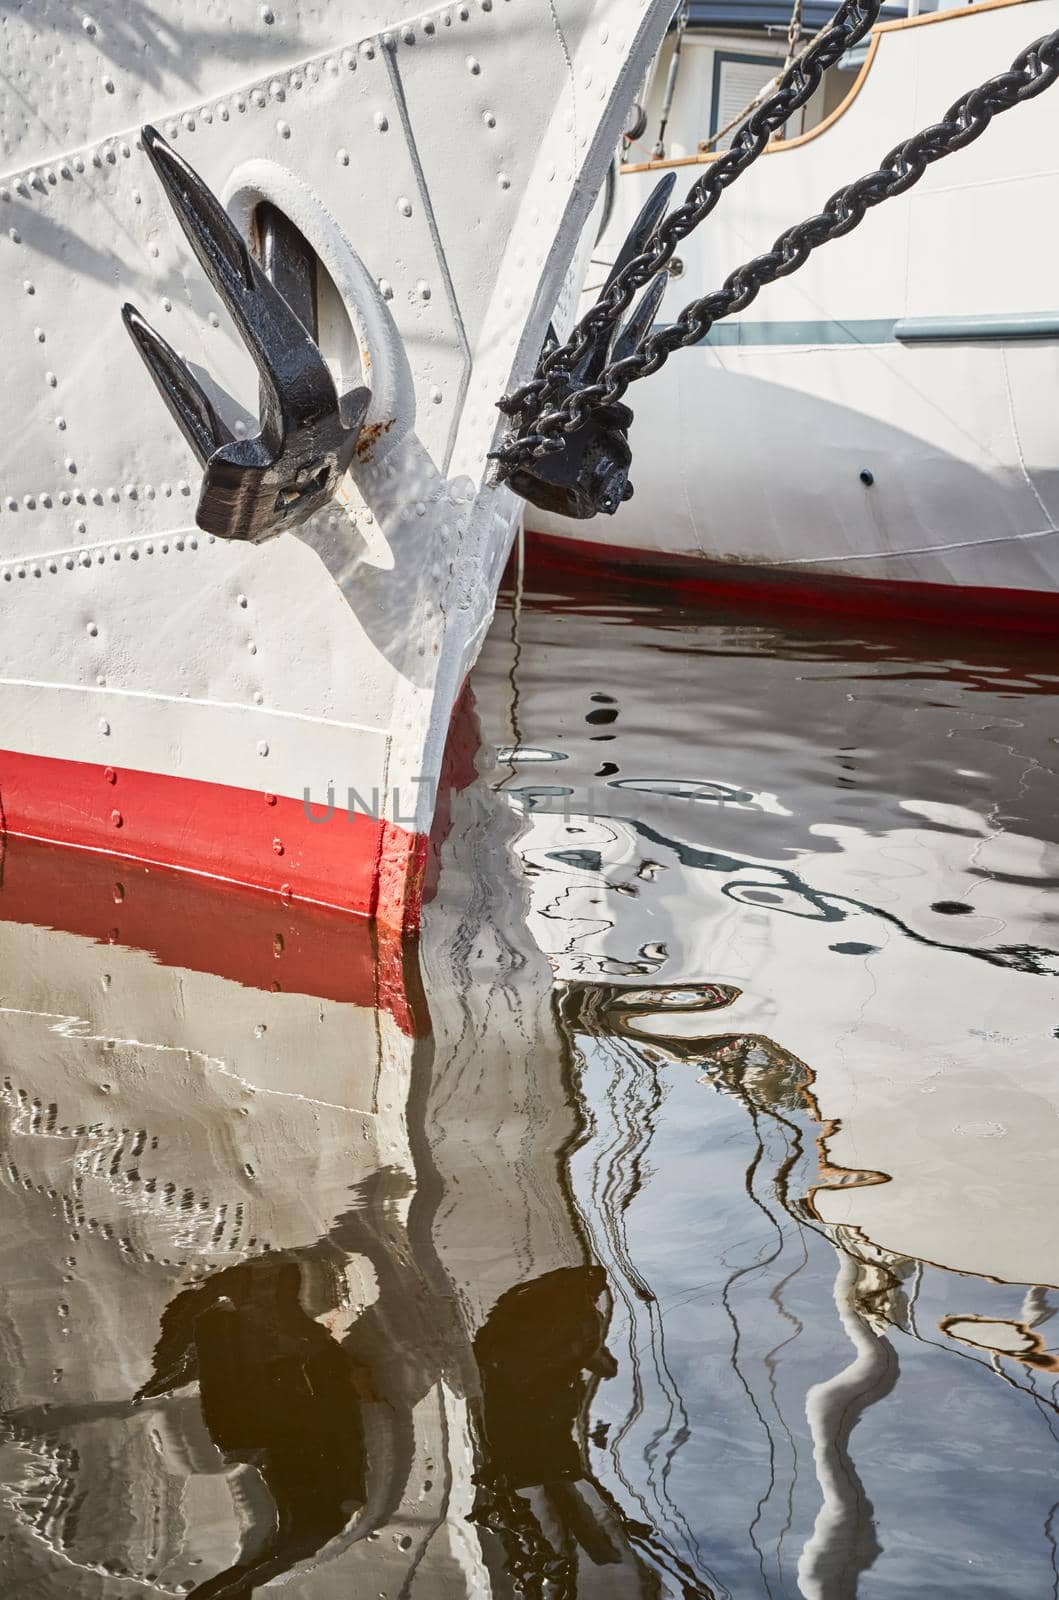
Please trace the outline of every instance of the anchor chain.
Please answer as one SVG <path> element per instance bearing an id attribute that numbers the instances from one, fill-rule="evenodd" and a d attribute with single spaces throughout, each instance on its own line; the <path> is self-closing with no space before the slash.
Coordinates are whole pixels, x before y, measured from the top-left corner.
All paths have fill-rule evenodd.
<path id="1" fill-rule="evenodd" d="M 595 484 L 576 477 L 582 460 L 591 458 L 590 442 L 601 429 L 608 438 L 610 460 L 629 451 L 625 432 L 633 414 L 620 401 L 633 382 L 659 371 L 675 350 L 700 342 L 718 320 L 748 307 L 762 287 L 797 270 L 817 247 L 851 232 L 871 208 L 912 187 L 932 163 L 974 142 L 985 131 L 994 116 L 1042 93 L 1059 78 L 1059 29 L 1037 40 L 1019 55 L 1009 69 L 958 98 L 941 120 L 896 145 L 877 168 L 834 193 L 819 213 L 785 230 L 770 249 L 732 272 L 721 287 L 687 305 L 675 323 L 642 332 L 632 350 L 618 348 L 613 326 L 640 286 L 664 270 L 677 243 L 710 212 L 723 190 L 759 153 L 753 130 L 783 122 L 790 113 L 789 85 L 817 49 L 826 45 L 840 24 L 852 29 L 851 7 L 841 7 L 831 28 L 786 73 L 776 94 L 753 114 L 730 151 L 690 192 L 687 201 L 656 226 L 634 255 L 624 251 L 600 298 L 563 346 L 546 347 L 534 379 L 499 403 L 500 410 L 517 422 L 496 454 L 501 477 L 525 497 L 554 510 L 565 493 L 567 515 L 584 516 L 614 511 L 632 487 L 611 469 L 605 494 L 588 507 Z M 729 156 L 739 150 L 741 159 L 729 165 Z M 564 471 L 563 454 L 572 457 Z"/>

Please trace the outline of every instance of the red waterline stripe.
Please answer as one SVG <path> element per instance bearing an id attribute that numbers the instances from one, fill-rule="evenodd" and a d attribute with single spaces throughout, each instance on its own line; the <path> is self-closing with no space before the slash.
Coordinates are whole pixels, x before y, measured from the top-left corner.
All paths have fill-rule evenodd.
<path id="1" fill-rule="evenodd" d="M 897 581 L 726 563 L 528 532 L 525 569 L 537 579 L 558 571 L 589 586 L 607 579 L 637 588 L 664 589 L 676 598 L 702 602 L 718 600 L 748 608 L 768 604 L 844 614 L 952 625 L 981 624 L 1030 633 L 1053 633 L 1059 629 L 1059 593 Z"/>
<path id="2" fill-rule="evenodd" d="M 16 835 L 149 864 L 376 919 L 383 927 L 406 933 L 418 928 L 428 845 L 427 837 L 337 805 L 329 817 L 323 807 L 306 808 L 301 800 L 186 778 L 0 750 L 0 834 Z"/>
<path id="3" fill-rule="evenodd" d="M 73 850 L 8 834 L 0 852 L 0 922 L 52 928 L 104 944 L 145 951 L 163 966 L 213 974 L 251 989 L 310 995 L 335 1002 L 388 1010 L 404 1033 L 418 1037 L 429 1031 L 429 1018 L 422 1001 L 414 941 L 403 941 L 365 919 L 317 906 L 290 903 L 274 895 L 87 850 Z"/>

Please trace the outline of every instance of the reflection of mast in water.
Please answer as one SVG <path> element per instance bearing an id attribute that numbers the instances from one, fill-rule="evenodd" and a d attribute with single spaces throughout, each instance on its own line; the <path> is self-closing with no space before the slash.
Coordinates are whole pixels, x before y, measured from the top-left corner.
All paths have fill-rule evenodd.
<path id="1" fill-rule="evenodd" d="M 806 1412 L 814 1443 L 814 1457 L 823 1503 L 798 1565 L 798 1580 L 806 1600 L 856 1600 L 859 1576 L 869 1568 L 881 1552 L 876 1535 L 871 1504 L 849 1452 L 849 1435 L 866 1408 L 889 1395 L 898 1378 L 898 1360 L 891 1342 L 875 1331 L 857 1307 L 859 1265 L 852 1256 L 840 1251 L 834 1299 L 842 1325 L 855 1350 L 855 1359 L 842 1372 L 810 1389 L 806 1399 Z"/>
<path id="2" fill-rule="evenodd" d="M 773 1186 L 783 1208 L 800 1224 L 808 1223 L 829 1236 L 840 1251 L 836 1299 L 840 1320 L 857 1353 L 850 1366 L 809 1392 L 807 1408 L 823 1504 L 798 1571 L 807 1600 L 852 1600 L 859 1576 L 878 1556 L 871 1505 L 849 1454 L 849 1435 L 864 1409 L 889 1393 L 897 1378 L 897 1356 L 881 1329 L 902 1308 L 901 1275 L 851 1229 L 829 1229 L 819 1221 L 813 1197 L 821 1189 L 887 1182 L 884 1174 L 836 1168 L 826 1149 L 836 1128 L 822 1119 L 812 1091 L 813 1075 L 804 1063 L 761 1036 L 732 1034 L 708 1037 L 687 1030 L 688 1020 L 731 1004 L 739 991 L 721 984 L 635 989 L 598 983 L 565 985 L 558 1007 L 570 1031 L 580 1037 L 586 1088 L 605 1100 L 607 1091 L 591 1083 L 590 1041 L 606 1041 L 606 1071 L 616 1077 L 634 1061 L 657 1087 L 659 1066 L 684 1061 L 707 1065 L 707 1080 L 743 1101 L 753 1118 L 757 1149 L 747 1173 L 747 1192 L 776 1228 L 780 1240 L 769 1260 L 774 1263 L 784 1248 L 785 1234 L 778 1219 L 757 1194 L 754 1181 L 767 1149 L 759 1116 L 766 1112 L 784 1134 L 785 1149 L 775 1164 Z M 652 1114 L 625 1121 L 627 1113 L 645 1110 L 625 1105 L 617 1125 L 636 1146 L 627 1197 L 635 1195 L 654 1124 Z M 776 1440 L 735 1352 L 732 1365 L 769 1440 L 770 1483 L 750 1530 L 750 1541 L 775 1482 Z M 739 1346 L 740 1334 L 729 1294 L 736 1278 L 765 1264 L 759 1260 L 752 1269 L 738 1269 L 730 1278 L 722 1298 Z M 605 1217 L 615 1201 L 610 1190 L 593 1192 L 594 1214 Z M 628 1260 L 615 1252 L 614 1272 L 634 1284 L 641 1282 Z M 771 1404 L 793 1448 L 772 1387 Z M 657 1310 L 648 1293 L 652 1339 Z M 807 1122 L 815 1134 L 808 1146 L 803 1131 Z M 665 1017 L 678 1018 L 678 1027 L 666 1030 Z M 629 1133 L 630 1124 L 641 1131 L 642 1142 Z"/>
<path id="3" fill-rule="evenodd" d="M 555 1008 L 568 1057 L 569 1088 L 581 1108 L 581 1129 L 563 1155 L 573 1188 L 585 1197 L 576 1202 L 596 1255 L 606 1266 L 623 1311 L 631 1398 L 625 1420 L 606 1442 L 612 1470 L 625 1493 L 638 1501 L 646 1518 L 654 1517 L 684 1551 L 693 1569 L 704 1573 L 718 1593 L 727 1593 L 712 1574 L 683 1512 L 670 1495 L 668 1481 L 677 1453 L 691 1434 L 686 1404 L 667 1360 L 663 1319 L 654 1294 L 631 1258 L 627 1235 L 628 1211 L 647 1178 L 647 1156 L 656 1131 L 664 1094 L 656 1059 L 626 1036 L 620 1013 L 607 1003 L 613 995 L 621 995 L 625 1006 L 635 1008 L 638 991 L 611 989 L 604 985 L 567 983 L 556 988 Z M 622 1462 L 641 1422 L 660 1412 L 661 1420 L 641 1447 L 653 1509 L 631 1482 Z M 703 1011 L 727 1004 L 732 992 L 717 984 L 694 996 L 695 1008 Z M 593 1057 L 593 1042 L 605 1043 L 603 1057 Z M 642 1361 L 644 1351 L 651 1352 L 649 1368 Z"/>
<path id="4" fill-rule="evenodd" d="M 798 1564 L 798 1584 L 807 1600 L 855 1600 L 861 1575 L 870 1569 L 881 1552 L 875 1529 L 873 1508 L 850 1453 L 850 1435 L 867 1408 L 890 1395 L 899 1374 L 897 1355 L 883 1329 L 904 1316 L 903 1273 L 871 1249 L 855 1228 L 837 1228 L 821 1223 L 815 1200 L 821 1190 L 858 1188 L 888 1182 L 886 1174 L 835 1166 L 827 1148 L 838 1127 L 822 1116 L 814 1092 L 814 1073 L 805 1063 L 763 1036 L 736 1034 L 680 1043 L 684 1057 L 690 1047 L 707 1068 L 704 1080 L 736 1096 L 752 1114 L 759 1149 L 763 1148 L 759 1117 L 766 1114 L 782 1131 L 788 1151 L 777 1167 L 772 1185 L 782 1206 L 799 1224 L 812 1226 L 836 1245 L 839 1264 L 833 1296 L 841 1325 L 855 1352 L 853 1361 L 835 1375 L 809 1389 L 806 1409 L 822 1503 Z"/>

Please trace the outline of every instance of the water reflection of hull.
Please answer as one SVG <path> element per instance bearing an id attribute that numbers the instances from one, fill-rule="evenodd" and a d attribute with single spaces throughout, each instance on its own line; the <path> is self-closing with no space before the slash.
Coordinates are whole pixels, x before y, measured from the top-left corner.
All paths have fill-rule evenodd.
<path id="1" fill-rule="evenodd" d="M 0 1175 L 6 1239 L 2 1341 L 5 1371 L 0 1456 L 3 1585 L 9 1592 L 107 1596 L 143 1586 L 201 1597 L 248 1596 L 262 1584 L 293 1575 L 298 1595 L 329 1600 L 362 1583 L 368 1592 L 478 1597 L 558 1577 L 583 1597 L 659 1595 L 659 1556 L 586 1468 L 583 1433 L 592 1391 L 613 1369 L 606 1343 L 610 1298 L 554 1159 L 576 1126 L 548 1008 L 550 970 L 497 914 L 511 904 L 509 876 L 496 877 L 461 921 L 438 904 L 423 952 L 428 977 L 461 1002 L 426 1015 L 414 968 L 372 942 L 352 948 L 349 923 L 263 902 L 197 901 L 189 924 L 186 886 L 143 871 L 115 879 L 90 861 L 58 902 L 42 895 L 54 857 L 40 847 L 11 846 L 1 898 L 3 1095 Z M 463 799 L 472 873 L 505 840 L 474 826 L 475 790 Z M 223 915 L 230 938 L 209 955 L 213 915 Z"/>
<path id="2" fill-rule="evenodd" d="M 269 1519 L 279 1517 L 276 1545 L 288 1567 L 300 1554 L 299 1510 L 276 1481 L 286 1449 L 268 1426 L 240 1418 L 258 1382 L 274 1384 L 273 1414 L 288 1395 L 277 1349 L 301 1352 L 311 1368 L 314 1345 L 338 1346 L 329 1329 L 339 1330 L 380 1297 L 373 1234 L 401 1237 L 415 1176 L 405 1112 L 424 1017 L 409 985 L 394 994 L 391 1010 L 373 1011 L 372 951 L 347 921 L 318 919 L 269 903 L 208 899 L 189 907 L 184 885 L 135 869 L 102 878 L 90 857 L 61 902 L 26 892 L 47 882 L 56 854 L 40 847 L 11 845 L 4 860 L 3 950 L 4 1159 L 2 1181 L 8 1242 L 3 1480 L 10 1486 L 5 1550 L 11 1578 L 66 1593 L 74 1567 L 83 1593 L 108 1593 L 113 1573 L 178 1591 L 240 1562 L 240 1547 L 270 1544 Z M 392 1504 L 399 1473 L 376 1498 L 406 1537 L 420 1542 L 441 1500 Z M 392 1456 L 398 1445 L 380 1422 L 385 1407 L 369 1394 L 362 1397 L 372 1448 Z M 227 973 L 208 970 L 211 917 L 223 916 L 228 931 Z M 317 1349 L 315 1377 L 332 1404 L 341 1374 L 327 1374 Z M 296 1452 L 319 1432 L 312 1419 L 286 1444 Z M 183 1304 L 193 1330 L 181 1344 L 172 1324 Z M 52 919 L 80 924 L 76 933 L 46 925 Z M 146 948 L 119 944 L 135 928 Z M 443 1424 L 440 1390 L 427 1396 Z M 215 1415 L 188 1386 L 197 1380 Z M 244 1348 L 230 1371 L 232 1341 Z"/>

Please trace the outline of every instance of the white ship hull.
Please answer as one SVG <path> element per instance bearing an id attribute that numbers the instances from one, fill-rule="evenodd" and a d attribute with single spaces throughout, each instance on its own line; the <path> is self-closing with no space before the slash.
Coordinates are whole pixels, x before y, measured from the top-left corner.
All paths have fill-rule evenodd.
<path id="1" fill-rule="evenodd" d="M 13 14 L 5 34 L 10 74 L 0 188 L 7 333 L 0 510 L 0 827 L 12 833 L 153 863 L 415 926 L 450 713 L 486 630 L 520 502 L 489 480 L 499 395 L 532 367 L 631 97 L 665 25 L 665 5 L 627 0 L 565 0 L 548 11 L 526 0 L 484 0 L 412 14 L 306 3 L 275 10 L 240 0 L 223 17 L 191 0 L 154 32 L 117 3 L 43 22 Z M 329 509 L 260 549 L 202 533 L 194 526 L 199 470 L 121 327 L 121 302 L 133 299 L 188 363 L 239 437 L 256 432 L 256 379 L 248 354 L 179 231 L 138 135 L 151 120 L 246 229 L 263 198 L 298 226 L 331 280 L 332 346 L 320 342 L 337 378 L 371 387 L 371 403 L 351 468 Z"/>
<path id="2" fill-rule="evenodd" d="M 1059 128 L 1059 94 L 1048 92 L 1000 117 L 971 147 L 934 165 L 914 188 L 873 211 L 848 237 L 820 248 L 795 275 L 765 288 L 747 311 L 716 325 L 702 345 L 676 353 L 661 373 L 631 388 L 634 497 L 613 516 L 579 524 L 528 511 L 539 562 L 595 570 L 603 563 L 665 582 L 752 599 L 773 595 L 807 603 L 935 617 L 962 614 L 1053 627 L 1059 564 L 1059 448 L 1051 420 L 1059 370 L 1059 313 L 1051 267 L 1059 244 L 1053 152 Z M 959 94 L 1006 68 L 1024 47 L 1059 24 L 1055 0 L 1002 1 L 880 25 L 858 79 L 835 111 L 810 132 L 771 148 L 729 191 L 706 223 L 678 248 L 684 271 L 669 286 L 657 320 L 671 323 L 685 304 L 719 286 L 733 268 L 769 247 L 785 227 L 819 210 L 831 192 L 877 166 L 890 147 L 939 118 Z M 623 169 L 611 228 L 595 253 L 607 261 L 663 170 L 677 168 L 676 203 L 711 158 L 691 155 Z M 671 127 L 693 149 L 708 88 L 694 76 L 679 84 Z M 661 79 L 657 77 L 648 128 L 654 128 Z"/>

